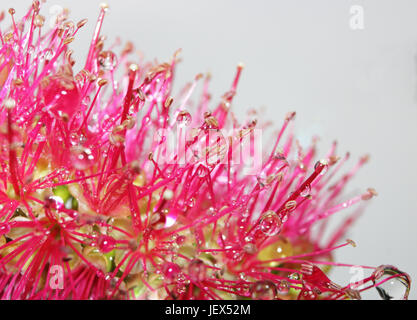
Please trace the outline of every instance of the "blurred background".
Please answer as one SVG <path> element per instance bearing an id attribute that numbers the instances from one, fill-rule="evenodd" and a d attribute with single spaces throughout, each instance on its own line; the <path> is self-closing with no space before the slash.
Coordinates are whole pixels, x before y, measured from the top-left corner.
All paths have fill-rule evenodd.
<path id="1" fill-rule="evenodd" d="M 297 111 L 295 126 L 297 135 L 304 145 L 315 134 L 320 135 L 319 154 L 324 156 L 333 140 L 337 140 L 340 156 L 349 150 L 351 154 L 350 167 L 362 155 L 369 154 L 372 160 L 361 170 L 350 184 L 348 191 L 360 191 L 372 186 L 380 193 L 370 204 L 365 213 L 347 236 L 357 243 L 357 248 L 346 247 L 336 252 L 336 260 L 352 264 L 376 266 L 383 264 L 393 264 L 417 279 L 416 233 L 417 221 L 417 124 L 417 2 L 413 0 L 256 0 L 209 0 L 164 0 L 107 0 L 110 9 L 105 19 L 102 34 L 108 36 L 107 46 L 111 45 L 118 35 L 122 41 L 133 41 L 137 49 L 143 51 L 146 60 L 169 61 L 176 50 L 182 48 L 182 61 L 178 66 L 176 78 L 176 90 L 202 72 L 210 72 L 212 76 L 211 90 L 213 106 L 222 94 L 229 89 L 237 63 L 243 62 L 245 66 L 233 106 L 235 112 L 241 119 L 249 108 L 263 108 L 262 117 L 279 125 L 288 111 Z M 44 4 L 42 13 L 49 19 L 59 6 L 69 8 L 74 22 L 88 17 L 89 21 L 71 46 L 77 61 L 76 72 L 82 67 L 102 0 L 51 1 Z M 352 276 L 347 268 L 339 268 L 332 273 L 333 281 L 346 285 Z M 2 9 L 13 6 L 20 17 L 32 1 L 3 1 Z M 379 298 L 375 289 L 363 298 Z M 417 290 L 412 286 L 410 299 L 417 299 Z"/>

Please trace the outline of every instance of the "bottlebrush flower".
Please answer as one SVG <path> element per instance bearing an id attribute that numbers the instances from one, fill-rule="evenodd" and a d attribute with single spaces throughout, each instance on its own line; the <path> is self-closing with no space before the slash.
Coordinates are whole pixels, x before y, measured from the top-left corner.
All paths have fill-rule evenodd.
<path id="1" fill-rule="evenodd" d="M 210 77 L 199 75 L 174 98 L 171 91 L 177 61 L 177 52 L 169 63 L 133 63 L 133 45 L 129 42 L 118 56 L 108 48 L 100 32 L 107 7 L 102 6 L 84 68 L 76 72 L 70 44 L 87 21 L 73 22 L 63 12 L 52 29 L 46 31 L 39 1 L 35 1 L 21 21 L 16 21 L 14 9 L 10 9 L 11 27 L 0 32 L 0 146 L 0 298 L 5 299 L 360 299 L 360 292 L 375 286 L 383 299 L 407 298 L 411 281 L 408 275 L 387 264 L 377 268 L 362 266 L 372 273 L 363 279 L 347 284 L 335 284 L 326 274 L 330 267 L 350 267 L 333 261 L 333 251 L 355 243 L 350 240 L 343 241 L 346 231 L 362 211 L 362 204 L 377 194 L 372 188 L 346 201 L 342 193 L 345 186 L 367 159 L 363 156 L 355 167 L 337 179 L 349 155 L 338 158 L 335 143 L 322 160 L 317 161 L 315 143 L 305 150 L 297 143 L 289 127 L 296 113 L 289 113 L 268 153 L 259 154 L 261 127 L 254 118 L 240 125 L 230 110 L 243 66 L 239 65 L 231 87 L 216 106 L 212 106 L 208 89 Z M 322 236 L 330 217 L 347 207 L 358 207 L 325 243 Z M 203 81 L 203 92 L 197 104 L 192 109 L 191 97 L 196 85 Z M 119 70 L 126 72 L 120 80 L 115 80 Z"/>

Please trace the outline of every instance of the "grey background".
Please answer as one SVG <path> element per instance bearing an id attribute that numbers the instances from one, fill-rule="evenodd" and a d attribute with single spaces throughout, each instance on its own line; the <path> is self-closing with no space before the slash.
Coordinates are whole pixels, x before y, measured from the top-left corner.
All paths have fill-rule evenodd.
<path id="1" fill-rule="evenodd" d="M 246 64 L 234 103 L 235 113 L 241 113 L 250 108 L 265 107 L 263 116 L 280 124 L 287 111 L 297 110 L 296 133 L 304 142 L 314 134 L 321 135 L 320 150 L 323 156 L 335 138 L 339 143 L 339 153 L 351 152 L 350 166 L 363 154 L 370 153 L 371 160 L 352 182 L 349 190 L 364 190 L 371 185 L 380 193 L 348 235 L 358 243 L 357 248 L 346 247 L 337 252 L 336 261 L 367 265 L 394 264 L 417 279 L 416 239 L 417 213 L 416 127 L 417 113 L 417 1 L 413 0 L 282 0 L 245 1 L 231 0 L 193 1 L 189 0 L 161 1 L 108 0 L 110 8 L 101 33 L 109 36 L 108 46 L 117 35 L 124 40 L 132 40 L 148 59 L 169 60 L 176 49 L 181 48 L 183 61 L 177 69 L 177 88 L 193 78 L 197 73 L 210 71 L 213 75 L 211 89 L 214 101 L 229 88 L 238 62 Z M 98 0 L 49 1 L 44 6 L 44 15 L 53 4 L 70 7 L 74 22 L 86 17 L 90 20 L 71 47 L 76 50 L 77 67 L 81 67 L 98 12 Z M 364 30 L 351 30 L 349 23 L 351 5 L 361 5 L 364 9 Z M 347 267 L 333 271 L 333 279 L 345 285 L 351 276 Z M 31 2 L 2 0 L 2 7 L 14 6 L 20 16 Z M 409 298 L 416 299 L 416 291 L 413 287 Z M 378 298 L 377 294 L 372 292 L 365 297 Z"/>

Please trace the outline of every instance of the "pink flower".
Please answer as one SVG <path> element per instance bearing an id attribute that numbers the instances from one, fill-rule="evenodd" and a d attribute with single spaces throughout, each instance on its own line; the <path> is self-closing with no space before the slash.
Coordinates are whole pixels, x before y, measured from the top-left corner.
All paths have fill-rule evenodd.
<path id="1" fill-rule="evenodd" d="M 362 212 L 364 203 L 377 194 L 371 188 L 347 200 L 341 191 L 356 172 L 367 160 L 365 156 L 347 173 L 337 178 L 349 156 L 337 157 L 335 143 L 322 160 L 317 160 L 315 143 L 305 150 L 295 142 L 290 127 L 296 113 L 288 113 L 277 136 L 267 153 L 259 153 L 262 126 L 254 118 L 240 125 L 233 115 L 231 108 L 243 67 L 239 65 L 231 86 L 216 107 L 211 106 L 208 88 L 211 78 L 198 75 L 176 98 L 171 95 L 178 52 L 168 64 L 132 64 L 134 48 L 129 42 L 119 55 L 108 49 L 100 32 L 107 7 L 102 7 L 84 68 L 76 73 L 69 46 L 86 21 L 75 24 L 63 12 L 54 28 L 46 31 L 39 1 L 35 1 L 21 21 L 15 21 L 13 8 L 9 10 L 13 24 L 0 32 L 0 144 L 0 298 L 5 299 L 281 299 L 359 299 L 361 291 L 375 287 L 383 298 L 407 298 L 411 281 L 408 275 L 391 266 L 361 267 L 371 274 L 358 281 L 341 285 L 332 282 L 325 273 L 330 267 L 348 267 L 352 265 L 333 262 L 333 251 L 355 243 L 344 239 L 346 231 Z M 324 242 L 322 236 L 329 218 L 346 207 L 354 209 L 348 219 Z M 203 92 L 195 107 L 191 108 L 192 91 L 203 81 Z M 126 71 L 121 79 L 116 81 L 116 70 Z"/>

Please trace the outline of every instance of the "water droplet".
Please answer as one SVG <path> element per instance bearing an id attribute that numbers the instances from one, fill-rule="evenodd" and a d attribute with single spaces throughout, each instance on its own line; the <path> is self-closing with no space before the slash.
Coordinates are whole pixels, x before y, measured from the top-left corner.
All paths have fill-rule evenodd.
<path id="1" fill-rule="evenodd" d="M 105 273 L 101 270 L 96 270 L 96 273 L 97 277 L 102 278 L 104 278 L 105 277 Z"/>
<path id="2" fill-rule="evenodd" d="M 191 114 L 189 112 L 185 111 L 180 111 L 178 115 L 177 116 L 176 120 L 179 127 L 183 127 L 188 126 L 191 124 L 192 118 Z"/>
<path id="3" fill-rule="evenodd" d="M 181 283 L 177 284 L 176 288 L 176 292 L 179 294 L 184 294 L 186 292 L 187 288 L 187 286 Z"/>
<path id="4" fill-rule="evenodd" d="M 183 283 L 186 282 L 187 279 L 186 279 L 185 275 L 181 272 L 180 271 L 177 275 L 176 279 L 179 283 Z M 173 262 L 175 259 L 176 261 L 177 255 L 173 255 L 172 258 Z M 175 258 L 173 257 L 176 256 Z"/>
<path id="5" fill-rule="evenodd" d="M 54 209 L 59 210 L 65 207 L 65 206 L 64 202 L 62 198 L 58 196 L 49 196 L 45 201 L 45 205 L 46 207 Z"/>
<path id="6" fill-rule="evenodd" d="M 289 279 L 294 280 L 300 280 L 301 277 L 300 274 L 295 272 L 295 273 L 290 274 L 288 277 Z"/>
<path id="7" fill-rule="evenodd" d="M 300 196 L 302 197 L 306 197 L 310 195 L 311 189 L 311 187 L 308 183 L 307 186 L 306 184 L 302 190 L 301 189 Z"/>
<path id="8" fill-rule="evenodd" d="M 255 254 L 257 251 L 256 245 L 252 243 L 246 243 L 243 247 L 244 252 L 251 255 Z"/>
<path id="9" fill-rule="evenodd" d="M 191 208 L 195 206 L 195 198 L 191 197 L 193 198 L 190 198 L 187 202 L 188 207 Z"/>
<path id="10" fill-rule="evenodd" d="M 186 237 L 184 236 L 178 236 L 175 241 L 176 241 L 177 245 L 179 245 L 179 246 L 183 244 L 184 244 L 184 243 L 186 239 Z"/>
<path id="11" fill-rule="evenodd" d="M 71 145 L 73 146 L 78 144 L 79 142 L 79 138 L 78 134 L 74 133 L 71 133 L 69 137 Z"/>
<path id="12" fill-rule="evenodd" d="M 0 226 L 0 235 L 2 235 L 6 234 L 10 232 L 11 228 L 9 223 L 1 223 Z"/>
<path id="13" fill-rule="evenodd" d="M 281 230 L 282 222 L 280 218 L 274 211 L 270 210 L 266 212 L 265 212 L 262 217 L 259 225 L 260 229 L 265 235 L 269 236 L 273 236 L 278 234 Z"/>
<path id="14" fill-rule="evenodd" d="M 163 270 L 162 271 L 165 277 L 171 280 L 175 280 L 181 272 L 181 268 L 176 264 L 174 263 L 168 263 L 163 266 Z"/>
<path id="15" fill-rule="evenodd" d="M 230 255 L 229 256 L 230 258 L 236 262 L 238 262 L 242 260 L 244 256 L 245 252 L 244 250 L 232 250 Z"/>
<path id="16" fill-rule="evenodd" d="M 295 210 L 297 206 L 297 202 L 294 200 L 290 200 L 285 203 L 285 209 L 287 212 L 291 212 Z"/>
<path id="17" fill-rule="evenodd" d="M 66 115 L 70 118 L 79 110 L 80 106 L 80 93 L 72 77 L 64 73 L 60 73 L 46 78 L 41 85 L 42 89 L 42 93 L 45 104 L 50 110 L 55 112 L 58 116 L 62 117 Z"/>
<path id="18" fill-rule="evenodd" d="M 290 289 L 290 287 L 288 281 L 284 280 L 280 281 L 280 282 L 278 286 L 278 290 L 279 294 L 284 294 L 282 295 L 288 294 L 288 293 Z"/>
<path id="19" fill-rule="evenodd" d="M 251 236 L 249 235 L 245 237 L 244 240 L 245 242 L 249 243 L 254 241 L 254 238 Z"/>
<path id="20" fill-rule="evenodd" d="M 204 280 L 206 276 L 206 268 L 203 261 L 199 259 L 195 259 L 191 261 L 188 268 L 189 275 L 192 280 L 196 282 L 199 282 Z"/>
<path id="21" fill-rule="evenodd" d="M 106 253 L 107 253 L 113 250 L 116 246 L 116 240 L 113 238 L 109 236 L 105 235 L 101 235 L 98 240 L 98 247 L 101 252 Z"/>
<path id="22" fill-rule="evenodd" d="M 117 58 L 115 54 L 111 51 L 102 51 L 98 56 L 98 58 L 97 58 L 100 65 L 104 70 L 113 70 L 117 63 Z"/>
<path id="23" fill-rule="evenodd" d="M 80 146 L 75 146 L 71 148 L 71 160 L 74 167 L 75 168 L 79 170 L 84 170 L 90 167 L 94 164 L 95 160 L 95 158 L 93 154 L 91 149 L 82 147 Z"/>
<path id="24" fill-rule="evenodd" d="M 218 212 L 218 210 L 216 208 L 212 207 L 211 206 L 208 210 L 208 214 L 211 216 L 213 216 L 217 214 Z"/>
<path id="25" fill-rule="evenodd" d="M 315 171 L 319 171 L 320 169 L 320 175 L 324 175 L 327 172 L 328 168 L 328 162 L 325 160 L 319 160 L 321 161 L 317 161 L 314 167 Z"/>
<path id="26" fill-rule="evenodd" d="M 266 281 L 258 281 L 253 284 L 251 288 L 252 297 L 253 299 L 262 300 L 274 300 L 276 297 L 277 293 L 277 289 L 274 283 L 270 281 L 264 280 Z"/>
<path id="27" fill-rule="evenodd" d="M 382 299 L 387 300 L 407 300 L 409 294 L 411 281 L 409 276 L 395 267 L 390 265 L 382 265 L 375 270 L 373 274 L 374 279 L 373 280 L 375 287 Z"/>

